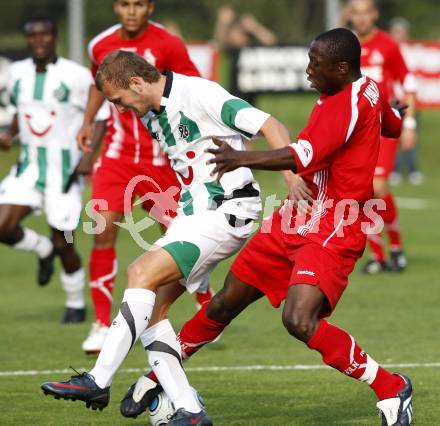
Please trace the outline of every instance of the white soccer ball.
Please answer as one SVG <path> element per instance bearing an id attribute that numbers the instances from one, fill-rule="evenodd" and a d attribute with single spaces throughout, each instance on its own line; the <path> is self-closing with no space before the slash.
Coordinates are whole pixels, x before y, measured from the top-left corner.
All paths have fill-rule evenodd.
<path id="1" fill-rule="evenodd" d="M 147 413 L 149 417 L 152 426 L 163 426 L 167 425 L 171 417 L 175 411 L 173 404 L 164 391 L 162 391 L 159 395 L 154 398 L 149 407 Z M 204 403 L 203 399 L 199 393 L 193 388 L 191 388 L 199 404 L 201 410 L 204 409 Z"/>

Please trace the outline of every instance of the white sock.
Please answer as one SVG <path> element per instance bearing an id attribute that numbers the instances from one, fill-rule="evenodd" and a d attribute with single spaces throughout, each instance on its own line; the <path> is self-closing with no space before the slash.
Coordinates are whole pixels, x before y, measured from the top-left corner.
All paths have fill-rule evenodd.
<path id="1" fill-rule="evenodd" d="M 95 379 L 96 384 L 101 388 L 107 388 L 111 383 L 114 375 L 134 344 L 135 342 L 148 325 L 152 312 L 156 296 L 154 292 L 144 289 L 127 289 L 124 293 L 123 300 L 119 312 L 108 331 L 103 347 L 97 360 L 94 368 L 89 372 Z"/>
<path id="2" fill-rule="evenodd" d="M 67 296 L 65 306 L 69 308 L 80 309 L 85 307 L 85 303 L 83 291 L 84 287 L 84 283 L 85 275 L 83 268 L 81 268 L 76 271 L 69 274 L 63 271 L 61 272 L 60 277 L 61 282 Z"/>
<path id="3" fill-rule="evenodd" d="M 182 408 L 193 413 L 198 413 L 201 409 L 199 404 L 191 388 L 185 373 L 181 364 L 181 347 L 175 332 L 170 322 L 166 319 L 161 321 L 148 329 L 141 335 L 141 340 L 147 352 L 149 362 L 154 372 L 167 395 L 173 403 L 176 410 Z"/>
<path id="4" fill-rule="evenodd" d="M 31 251 L 35 253 L 38 257 L 43 258 L 47 257 L 51 252 L 53 248 L 53 244 L 51 240 L 47 237 L 39 234 L 33 230 L 28 228 L 23 228 L 23 232 L 24 234 L 22 240 L 21 240 L 12 246 L 15 249 L 26 251 Z"/>

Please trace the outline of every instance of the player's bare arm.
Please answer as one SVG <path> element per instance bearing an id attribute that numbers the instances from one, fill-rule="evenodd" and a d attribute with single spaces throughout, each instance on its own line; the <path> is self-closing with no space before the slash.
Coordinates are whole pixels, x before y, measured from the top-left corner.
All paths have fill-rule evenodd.
<path id="1" fill-rule="evenodd" d="M 227 143 L 214 138 L 213 143 L 218 146 L 218 149 L 207 149 L 208 153 L 214 154 L 214 158 L 209 160 L 207 164 L 216 164 L 211 175 L 217 175 L 216 181 L 219 182 L 224 173 L 229 172 L 241 167 L 247 167 L 253 169 L 278 171 L 283 170 L 290 170 L 296 173 L 297 169 L 296 163 L 293 155 L 289 148 L 285 147 L 268 151 L 239 151 L 232 148 Z"/>
<path id="2" fill-rule="evenodd" d="M 11 123 L 8 129 L 0 135 L 0 148 L 6 150 L 8 150 L 12 145 L 13 138 L 18 134 L 18 125 L 17 114 L 15 114 Z"/>
<path id="3" fill-rule="evenodd" d="M 85 152 L 93 152 L 94 148 L 92 145 L 93 125 L 93 121 L 98 111 L 101 107 L 105 99 L 102 93 L 97 89 L 95 85 L 91 85 L 89 92 L 89 95 L 85 113 L 83 123 L 78 133 L 77 138 L 77 142 L 80 149 Z"/>

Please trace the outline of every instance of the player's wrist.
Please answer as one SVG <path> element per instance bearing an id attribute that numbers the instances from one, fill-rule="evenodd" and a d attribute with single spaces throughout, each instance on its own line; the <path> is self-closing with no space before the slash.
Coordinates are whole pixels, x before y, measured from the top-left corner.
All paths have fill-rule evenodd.
<path id="1" fill-rule="evenodd" d="M 417 122 L 415 118 L 413 117 L 405 117 L 403 121 L 403 127 L 404 129 L 408 129 L 415 130 L 417 127 Z"/>

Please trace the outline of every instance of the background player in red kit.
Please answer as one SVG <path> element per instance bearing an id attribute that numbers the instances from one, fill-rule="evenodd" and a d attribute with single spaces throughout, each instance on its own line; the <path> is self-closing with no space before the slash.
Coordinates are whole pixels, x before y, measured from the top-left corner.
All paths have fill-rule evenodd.
<path id="1" fill-rule="evenodd" d="M 105 137 L 105 145 L 94 172 L 92 182 L 92 200 L 102 200 L 94 206 L 105 219 L 105 228 L 102 233 L 94 235 L 94 244 L 90 257 L 90 284 L 96 319 L 89 335 L 81 347 L 87 353 L 99 353 L 111 321 L 112 291 L 117 269 L 115 246 L 118 230 L 117 222 L 122 222 L 124 215 L 124 194 L 131 179 L 139 175 L 146 175 L 150 180 L 143 180 L 136 185 L 133 196 L 142 196 L 156 192 L 169 190 L 177 202 L 180 186 L 166 158 L 133 112 L 119 114 L 114 106 L 111 106 L 111 115 Z M 157 67 L 161 71 L 168 69 L 182 74 L 199 76 L 199 73 L 189 57 L 184 43 L 178 38 L 170 34 L 161 26 L 148 20 L 154 10 L 154 2 L 150 0 L 114 0 L 114 10 L 120 22 L 95 37 L 89 44 L 89 53 L 92 63 L 92 71 L 94 76 L 98 66 L 109 52 L 121 49 L 135 52 Z M 79 145 L 85 152 L 95 149 L 90 144 L 93 120 L 104 99 L 102 95 L 93 84 L 90 91 L 83 125 L 77 136 Z M 210 300 L 211 290 L 207 287 L 204 294 L 197 294 L 199 301 Z M 150 211 L 154 204 L 154 200 L 148 199 L 142 204 L 145 210 Z M 167 214 L 173 216 L 173 212 L 168 210 Z"/>
<path id="2" fill-rule="evenodd" d="M 348 18 L 360 41 L 362 50 L 361 57 L 361 68 L 363 73 L 376 81 L 383 92 L 390 100 L 397 98 L 394 88 L 396 83 L 400 84 L 405 92 L 405 102 L 409 106 L 407 114 L 403 124 L 403 129 L 400 141 L 406 148 L 414 147 L 416 142 L 415 97 L 415 78 L 408 71 L 398 45 L 388 34 L 377 28 L 375 24 L 379 17 L 379 12 L 373 0 L 351 0 L 348 5 Z M 406 267 L 406 259 L 402 249 L 396 204 L 388 186 L 388 178 L 393 170 L 399 141 L 395 139 L 382 137 L 377 165 L 375 170 L 374 187 L 375 197 L 383 199 L 386 204 L 386 210 L 378 210 L 384 221 L 389 240 L 391 252 L 388 264 L 383 246 L 382 234 L 371 234 L 368 238 L 373 258 L 366 264 L 364 271 L 368 273 L 374 273 L 387 270 L 399 272 Z"/>
<path id="3" fill-rule="evenodd" d="M 340 28 L 323 33 L 314 40 L 309 51 L 308 79 L 321 96 L 311 114 L 309 121 L 296 142 L 285 148 L 269 151 L 237 152 L 224 142 L 216 141 L 219 149 L 207 150 L 214 154 L 218 179 L 226 172 L 242 167 L 267 170 L 290 170 L 299 173 L 313 192 L 315 202 L 314 211 L 296 224 L 299 214 L 291 203 L 286 203 L 264 222 L 261 229 L 244 248 L 233 263 L 223 289 L 190 320 L 183 327 L 179 335 L 184 356 L 190 356 L 206 343 L 215 339 L 232 320 L 251 303 L 266 295 L 274 307 L 279 307 L 284 299 L 283 322 L 289 333 L 322 355 L 324 363 L 358 380 L 368 383 L 379 399 L 377 406 L 381 412 L 383 426 L 408 426 L 412 420 L 412 384 L 406 376 L 389 373 L 363 351 L 351 335 L 325 320 L 334 310 L 348 283 L 348 277 L 365 248 L 367 219 L 365 205 L 371 198 L 373 190 L 373 177 L 379 151 L 380 135 L 397 138 L 401 133 L 401 120 L 398 112 L 392 109 L 374 81 L 360 74 L 360 45 L 355 35 L 349 30 Z M 121 404 L 121 412 L 135 416 L 151 395 L 151 391 L 140 400 L 138 393 L 136 402 L 129 391 Z"/>

